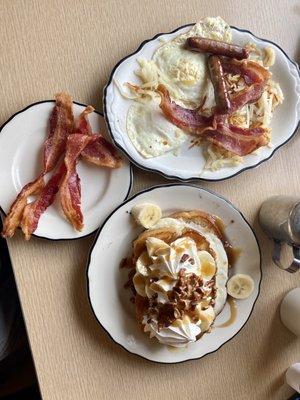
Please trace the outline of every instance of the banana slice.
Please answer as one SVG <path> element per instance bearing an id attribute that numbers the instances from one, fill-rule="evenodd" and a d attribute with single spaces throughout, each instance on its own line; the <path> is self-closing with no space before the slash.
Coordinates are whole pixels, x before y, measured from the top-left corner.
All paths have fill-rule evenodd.
<path id="1" fill-rule="evenodd" d="M 211 254 L 206 251 L 202 250 L 204 251 L 198 251 L 198 256 L 200 261 L 201 267 L 201 273 L 202 277 L 206 280 L 210 280 L 216 273 L 216 266 L 215 261 Z"/>
<path id="2" fill-rule="evenodd" d="M 162 216 L 162 212 L 159 206 L 156 205 L 151 203 L 145 203 L 143 204 L 139 204 L 133 207 L 131 211 L 131 213 L 137 223 L 147 229 L 151 227 L 157 223 L 161 218 Z"/>
<path id="3" fill-rule="evenodd" d="M 254 289 L 254 282 L 252 278 L 248 275 L 244 274 L 236 274 L 229 279 L 227 283 L 227 290 L 228 294 L 234 298 L 239 299 L 245 299 L 250 296 Z"/>
<path id="4" fill-rule="evenodd" d="M 154 257 L 166 250 L 170 250 L 170 246 L 162 240 L 154 237 L 148 237 L 146 240 L 146 245 L 148 254 L 150 257 Z"/>
<path id="5" fill-rule="evenodd" d="M 159 293 L 159 292 L 163 293 L 167 293 L 168 291 L 172 290 L 176 283 L 176 280 L 172 280 L 174 279 L 167 277 L 165 277 L 153 283 L 150 286 L 151 289 L 156 292 Z"/>
<path id="6" fill-rule="evenodd" d="M 195 313 L 199 320 L 200 321 L 196 324 L 199 325 L 200 325 L 201 331 L 203 332 L 207 331 L 213 322 L 215 318 L 215 313 L 212 306 L 209 306 L 207 309 L 203 310 L 201 304 L 198 304 L 195 309 Z"/>
<path id="7" fill-rule="evenodd" d="M 145 289 L 146 283 L 146 277 L 137 272 L 134 276 L 133 279 L 133 283 L 136 291 L 139 295 L 143 297 L 147 297 Z"/>
<path id="8" fill-rule="evenodd" d="M 146 297 L 150 298 L 154 296 L 156 293 L 156 292 L 152 290 L 150 286 L 152 285 L 148 282 L 150 281 L 146 282 L 145 289 L 145 291 Z"/>
<path id="9" fill-rule="evenodd" d="M 144 276 L 148 276 L 148 269 L 147 267 L 152 263 L 150 258 L 147 252 L 143 252 L 137 260 L 136 263 L 136 271 L 140 273 L 140 274 Z"/>

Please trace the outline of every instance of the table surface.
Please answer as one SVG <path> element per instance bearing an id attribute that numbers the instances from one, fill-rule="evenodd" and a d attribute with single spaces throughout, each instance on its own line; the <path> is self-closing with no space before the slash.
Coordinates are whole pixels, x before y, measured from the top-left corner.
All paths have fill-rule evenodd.
<path id="1" fill-rule="evenodd" d="M 277 307 L 286 292 L 300 284 L 300 275 L 292 276 L 273 267 L 270 258 L 271 245 L 257 226 L 256 215 L 261 202 L 273 194 L 296 194 L 299 189 L 299 164 L 300 138 L 298 134 L 270 160 L 259 167 L 224 182 L 197 184 L 216 191 L 230 200 L 241 210 L 255 228 L 263 253 L 263 278 L 260 296 L 250 319 L 240 334 L 215 353 L 200 360 L 177 365 L 160 365 L 148 362 L 130 354 L 113 343 L 95 321 L 87 301 L 85 275 L 87 255 L 93 236 L 76 241 L 55 242 L 33 238 L 26 244 L 19 233 L 8 242 L 42 395 L 44 400 L 109 399 L 179 399 L 184 397 L 191 399 L 286 399 L 292 391 L 283 383 L 284 372 L 291 364 L 300 360 L 300 341 L 281 325 Z M 91 104 L 101 110 L 102 91 L 112 68 L 118 60 L 134 50 L 145 39 L 209 15 L 220 15 L 232 25 L 247 28 L 259 36 L 276 41 L 294 60 L 300 57 L 299 39 L 300 3 L 292 0 L 256 1 L 227 0 L 206 1 L 192 0 L 186 2 L 174 0 L 157 1 L 121 0 L 102 1 L 58 0 L 0 0 L 1 22 L 0 26 L 1 48 L 0 66 L 1 76 L 0 94 L 1 98 L 0 124 L 18 110 L 35 101 L 52 98 L 55 92 L 65 89 L 70 92 L 77 101 Z M 162 177 L 134 168 L 134 180 L 133 193 L 148 186 L 166 182 Z"/>

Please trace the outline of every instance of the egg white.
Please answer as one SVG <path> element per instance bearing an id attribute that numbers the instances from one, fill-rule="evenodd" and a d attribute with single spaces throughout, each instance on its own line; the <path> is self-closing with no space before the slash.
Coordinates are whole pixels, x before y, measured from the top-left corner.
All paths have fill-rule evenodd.
<path id="1" fill-rule="evenodd" d="M 191 108 L 195 108 L 200 105 L 204 95 L 209 95 L 210 99 L 214 99 L 207 64 L 207 55 L 194 52 L 186 49 L 186 41 L 188 37 L 197 36 L 231 42 L 231 32 L 230 27 L 222 18 L 218 17 L 210 18 L 208 17 L 195 24 L 189 31 L 164 44 L 157 49 L 152 58 L 159 72 L 159 83 L 165 84 L 170 92 L 171 96 L 184 106 Z"/>
<path id="2" fill-rule="evenodd" d="M 211 107 L 215 106 L 214 93 L 207 66 L 207 55 L 194 52 L 186 49 L 186 39 L 191 36 L 199 36 L 231 42 L 231 33 L 230 26 L 220 17 L 206 18 L 197 23 L 186 33 L 178 36 L 174 39 L 161 45 L 155 52 L 151 60 L 137 59 L 140 69 L 136 73 L 142 81 L 142 88 L 153 94 L 148 102 L 134 103 L 128 110 L 126 123 L 127 133 L 132 143 L 138 152 L 146 158 L 157 157 L 177 149 L 188 139 L 188 135 L 167 121 L 159 107 L 160 98 L 155 96 L 155 90 L 158 84 L 164 84 L 168 89 L 173 100 L 186 108 L 197 108 L 205 98 L 205 107 Z"/>
<path id="3" fill-rule="evenodd" d="M 134 104 L 129 108 L 127 116 L 127 133 L 136 150 L 146 158 L 156 157 L 176 149 L 182 145 L 188 138 L 187 134 L 168 121 L 164 116 L 157 103 L 155 102 L 151 102 L 147 104 Z"/>

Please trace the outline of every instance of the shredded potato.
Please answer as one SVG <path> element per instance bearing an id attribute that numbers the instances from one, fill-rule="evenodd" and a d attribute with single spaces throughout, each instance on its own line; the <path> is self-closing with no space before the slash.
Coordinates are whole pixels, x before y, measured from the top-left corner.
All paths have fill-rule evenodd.
<path id="1" fill-rule="evenodd" d="M 130 84 L 131 83 L 124 83 L 122 88 L 120 83 L 116 80 L 114 80 L 114 82 L 118 89 L 122 97 L 126 98 L 127 99 L 137 101 L 137 102 L 145 104 L 152 100 L 159 99 L 159 96 L 155 91 L 144 89 L 139 86 Z M 126 92 L 125 88 L 126 88 L 130 91 L 128 92 L 130 93 Z"/>
<path id="2" fill-rule="evenodd" d="M 256 46 L 256 44 L 249 42 L 251 43 L 247 43 L 245 47 L 246 47 L 252 56 L 252 58 L 254 54 L 255 55 L 259 57 L 263 56 L 262 55 L 262 53 L 261 49 Z"/>
<path id="3" fill-rule="evenodd" d="M 216 171 L 222 168 L 227 167 L 237 166 L 243 162 L 243 157 L 241 157 L 223 149 L 213 144 L 207 144 L 204 148 L 204 155 L 206 159 L 205 169 L 213 171 Z"/>

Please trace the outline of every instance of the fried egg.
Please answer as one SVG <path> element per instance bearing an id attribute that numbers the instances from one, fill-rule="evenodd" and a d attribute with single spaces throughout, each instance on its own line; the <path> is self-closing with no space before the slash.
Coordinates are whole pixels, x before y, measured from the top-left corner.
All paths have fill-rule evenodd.
<path id="1" fill-rule="evenodd" d="M 156 157 L 176 149 L 182 145 L 188 138 L 187 134 L 168 121 L 164 116 L 157 103 L 153 101 L 147 104 L 137 103 L 130 106 L 127 116 L 127 132 L 130 139 L 137 151 L 146 158 Z"/>
<path id="2" fill-rule="evenodd" d="M 187 33 L 180 35 L 168 42 L 164 42 L 155 52 L 151 60 L 137 59 L 140 69 L 135 72 L 142 82 L 140 89 L 145 93 L 150 94 L 148 100 L 139 102 L 137 96 L 135 104 L 131 105 L 128 111 L 126 125 L 128 136 L 136 149 L 143 157 L 148 158 L 157 157 L 176 150 L 189 139 L 188 135 L 168 121 L 159 108 L 160 97 L 155 92 L 157 85 L 161 83 L 165 85 L 169 91 L 172 98 L 179 104 L 188 108 L 197 108 L 205 97 L 205 107 L 211 107 L 215 106 L 214 93 L 207 66 L 207 55 L 190 51 L 185 48 L 186 39 L 191 36 L 199 36 L 231 42 L 231 33 L 230 26 L 220 17 L 214 18 L 205 18 L 191 28 Z"/>
<path id="3" fill-rule="evenodd" d="M 188 108 L 195 108 L 199 106 L 204 94 L 209 93 L 211 98 L 215 98 L 211 92 L 211 83 L 207 66 L 207 55 L 193 52 L 185 48 L 185 44 L 188 37 L 197 36 L 231 42 L 231 33 L 230 26 L 220 17 L 214 18 L 206 18 L 197 23 L 187 32 L 164 44 L 157 49 L 152 59 L 156 66 L 158 71 L 158 83 L 162 83 L 166 85 L 172 97 Z"/>

